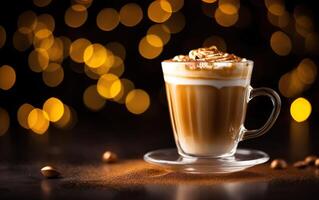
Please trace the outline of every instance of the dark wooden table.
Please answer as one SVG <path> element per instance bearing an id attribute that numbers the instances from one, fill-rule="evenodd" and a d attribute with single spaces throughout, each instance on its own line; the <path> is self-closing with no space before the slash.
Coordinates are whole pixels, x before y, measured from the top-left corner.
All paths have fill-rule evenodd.
<path id="1" fill-rule="evenodd" d="M 239 172 L 223 175 L 193 175 L 170 171 L 147 164 L 142 159 L 143 154 L 150 150 L 161 148 L 174 147 L 172 134 L 159 129 L 154 131 L 153 127 L 146 128 L 142 127 L 125 133 L 94 130 L 87 128 L 79 127 L 71 131 L 64 131 L 52 130 L 48 135 L 40 136 L 25 132 L 20 129 L 12 129 L 10 133 L 0 138 L 0 199 L 179 199 L 183 200 L 194 199 L 311 199 L 318 199 L 319 191 L 319 169 L 312 167 L 304 169 L 297 169 L 291 166 L 291 163 L 309 154 L 318 152 L 318 135 L 310 122 L 306 124 L 286 124 L 291 123 L 281 120 L 276 125 L 267 135 L 257 139 L 241 142 L 240 147 L 259 149 L 265 151 L 273 158 L 282 157 L 288 160 L 290 164 L 287 170 L 271 170 L 268 163 Z M 46 165 L 53 165 L 62 173 L 62 177 L 58 179 L 45 179 L 40 173 L 40 169 Z M 113 164 L 106 164 L 101 161 L 101 155 L 106 149 L 119 153 L 120 161 Z"/>

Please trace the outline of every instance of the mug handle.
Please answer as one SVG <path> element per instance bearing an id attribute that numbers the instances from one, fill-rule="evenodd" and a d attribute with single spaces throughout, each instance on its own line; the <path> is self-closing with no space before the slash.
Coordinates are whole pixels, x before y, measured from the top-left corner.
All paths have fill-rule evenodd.
<path id="1" fill-rule="evenodd" d="M 271 113 L 268 119 L 264 125 L 261 128 L 253 130 L 247 130 L 247 129 L 243 127 L 243 132 L 241 140 L 244 140 L 253 138 L 258 137 L 264 134 L 272 127 L 276 120 L 280 112 L 281 105 L 281 101 L 279 95 L 273 90 L 269 88 L 263 88 L 265 87 L 257 88 L 255 89 L 250 86 L 249 87 L 249 95 L 248 102 L 255 97 L 260 96 L 265 96 L 269 97 L 272 102 L 273 106 L 272 112 Z"/>

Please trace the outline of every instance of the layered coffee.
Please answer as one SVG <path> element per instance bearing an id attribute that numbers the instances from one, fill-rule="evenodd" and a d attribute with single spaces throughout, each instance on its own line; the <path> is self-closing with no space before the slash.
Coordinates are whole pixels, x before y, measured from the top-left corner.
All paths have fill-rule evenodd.
<path id="1" fill-rule="evenodd" d="M 188 156 L 218 157 L 227 156 L 233 154 L 241 137 L 241 133 L 245 117 L 247 103 L 248 99 L 252 62 L 234 55 L 222 52 L 215 47 L 203 48 L 190 51 L 188 55 L 183 55 L 175 56 L 173 59 L 162 62 L 162 64 L 172 124 L 176 142 L 180 154 Z"/>

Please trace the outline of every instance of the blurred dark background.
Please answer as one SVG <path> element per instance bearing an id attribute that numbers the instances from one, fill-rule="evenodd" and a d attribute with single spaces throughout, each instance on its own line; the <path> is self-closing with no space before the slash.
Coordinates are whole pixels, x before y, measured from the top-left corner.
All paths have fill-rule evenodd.
<path id="1" fill-rule="evenodd" d="M 21 1 L 14 0 L 3 2 L 0 7 L 0 45 L 0 66 L 9 65 L 15 70 L 16 80 L 9 89 L 0 89 L 0 132 L 0 159 L 14 161 L 40 159 L 59 159 L 63 157 L 79 162 L 73 156 L 75 152 L 81 154 L 81 163 L 87 159 L 99 160 L 101 152 L 106 149 L 112 149 L 124 157 L 134 157 L 143 155 L 146 151 L 158 148 L 175 147 L 170 122 L 160 62 L 179 54 L 186 54 L 189 50 L 203 46 L 215 45 L 226 51 L 254 61 L 254 70 L 252 80 L 252 87 L 266 86 L 275 89 L 282 96 L 282 111 L 273 129 L 266 135 L 257 139 L 243 142 L 242 146 L 264 150 L 276 149 L 275 156 L 286 156 L 290 159 L 300 159 L 304 155 L 318 151 L 318 82 L 316 78 L 319 48 L 318 19 L 316 1 L 287 1 L 271 0 L 187 1 L 178 0 L 162 1 L 121 1 L 117 0 L 101 1 L 82 0 L 66 1 L 31 0 Z M 19 16 L 26 11 L 32 11 L 38 16 L 45 14 L 51 15 L 55 22 L 54 30 L 44 26 L 44 29 L 51 31 L 54 38 L 65 36 L 72 42 L 80 38 L 85 38 L 91 42 L 106 45 L 111 42 L 120 43 L 127 55 L 121 58 L 124 64 L 124 72 L 117 74 L 120 79 L 130 79 L 134 84 L 136 89 L 142 89 L 150 96 L 149 108 L 144 97 L 136 100 L 147 110 L 136 115 L 127 109 L 125 104 L 121 104 L 111 99 L 106 99 L 105 105 L 94 109 L 83 102 L 83 95 L 89 86 L 96 85 L 98 80 L 90 78 L 85 71 L 84 63 L 78 63 L 68 56 L 59 62 L 64 72 L 63 81 L 55 86 L 48 86 L 43 79 L 44 69 L 37 73 L 29 67 L 30 53 L 35 50 L 34 37 L 40 29 L 29 27 L 31 32 L 25 31 L 14 39 L 14 34 L 22 30 L 18 24 Z M 51 97 L 56 97 L 72 110 L 71 126 L 58 129 L 52 121 L 49 127 L 39 134 L 22 127 L 17 119 L 18 109 L 25 103 L 41 109 L 44 102 Z M 109 31 L 105 31 L 98 27 L 96 21 L 99 12 L 105 8 L 113 8 L 118 12 L 129 3 L 134 3 L 142 9 L 143 17 L 136 25 L 129 27 L 120 22 L 137 14 L 133 12 L 127 16 L 106 16 L 102 23 L 106 26 L 111 24 L 113 17 L 121 21 Z M 271 109 L 271 104 L 267 99 L 259 98 L 250 102 L 246 122 L 247 128 L 259 128 L 267 118 Z M 145 51 L 159 54 L 148 59 L 144 52 L 142 39 L 148 34 L 149 28 L 157 23 L 162 25 L 167 33 L 155 32 L 155 41 L 169 34 L 170 40 L 165 44 L 161 39 L 159 45 L 145 44 L 152 46 Z M 81 23 L 82 12 L 87 12 L 87 18 L 80 27 L 73 28 L 71 24 Z M 11 80 L 7 72 L 1 72 L 0 77 L 5 84 Z M 91 94 L 88 98 L 93 105 L 99 105 L 100 99 Z M 292 103 L 301 96 L 306 100 L 291 108 Z M 69 9 L 73 9 L 70 19 L 66 22 L 65 12 Z M 303 115 L 295 121 L 291 115 Z M 149 6 L 154 3 L 156 9 L 152 10 Z M 308 103 L 312 104 L 312 110 L 307 109 Z M 30 35 L 31 43 L 25 41 Z M 62 50 L 69 52 L 66 45 Z M 28 17 L 22 17 L 26 22 Z M 77 7 L 71 5 L 82 5 Z"/>

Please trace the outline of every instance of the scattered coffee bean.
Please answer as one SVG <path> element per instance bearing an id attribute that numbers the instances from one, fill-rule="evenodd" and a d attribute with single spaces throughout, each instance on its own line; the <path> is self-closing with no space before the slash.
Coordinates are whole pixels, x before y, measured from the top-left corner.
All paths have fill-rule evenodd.
<path id="1" fill-rule="evenodd" d="M 304 161 L 304 163 L 305 161 L 307 165 L 314 165 L 317 158 L 317 156 L 311 155 L 309 156 L 307 156 Z"/>
<path id="2" fill-rule="evenodd" d="M 115 153 L 110 151 L 105 151 L 107 152 L 104 152 L 102 159 L 104 162 L 108 163 L 112 163 L 117 161 L 118 157 Z"/>
<path id="3" fill-rule="evenodd" d="M 319 167 L 319 158 L 318 158 L 315 160 L 315 164 L 314 164 L 318 169 Z"/>
<path id="4" fill-rule="evenodd" d="M 46 166 L 42 168 L 41 171 L 42 175 L 47 178 L 56 178 L 60 177 L 61 173 L 51 166 Z"/>
<path id="5" fill-rule="evenodd" d="M 272 161 L 270 165 L 271 168 L 274 169 L 283 169 L 287 168 L 287 162 L 285 160 L 281 159 L 276 159 Z"/>
<path id="6" fill-rule="evenodd" d="M 308 166 L 306 162 L 304 161 L 298 161 L 294 163 L 293 166 L 300 169 L 306 168 Z"/>

